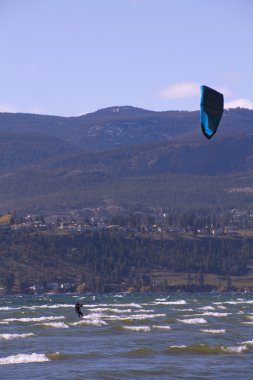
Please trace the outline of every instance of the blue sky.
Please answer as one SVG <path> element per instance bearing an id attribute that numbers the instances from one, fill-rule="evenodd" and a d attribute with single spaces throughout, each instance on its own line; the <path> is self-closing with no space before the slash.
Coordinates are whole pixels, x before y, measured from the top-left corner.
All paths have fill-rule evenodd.
<path id="1" fill-rule="evenodd" d="M 112 106 L 129 105 L 154 110 L 194 110 L 199 108 L 199 85 L 204 84 L 224 92 L 226 108 L 239 106 L 253 109 L 253 0 L 0 0 L 0 112 L 22 112 L 69 116 L 76 116 L 102 108 Z"/>

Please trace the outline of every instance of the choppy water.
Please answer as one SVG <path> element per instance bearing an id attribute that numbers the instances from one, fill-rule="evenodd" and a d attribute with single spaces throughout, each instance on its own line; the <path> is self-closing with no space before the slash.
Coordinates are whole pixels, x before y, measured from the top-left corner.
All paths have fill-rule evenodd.
<path id="1" fill-rule="evenodd" d="M 73 295 L 17 296 L 0 297 L 0 379 L 73 379 L 77 380 L 86 379 L 208 379 L 253 379 L 253 294 L 196 294 L 152 295 L 115 295 L 87 296 L 81 299 L 84 304 L 84 318 L 80 321 L 74 311 L 74 304 L 77 298 Z"/>

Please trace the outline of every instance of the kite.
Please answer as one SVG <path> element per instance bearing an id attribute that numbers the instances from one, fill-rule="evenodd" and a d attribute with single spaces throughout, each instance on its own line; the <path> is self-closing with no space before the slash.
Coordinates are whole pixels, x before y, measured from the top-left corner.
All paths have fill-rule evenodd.
<path id="1" fill-rule="evenodd" d="M 224 105 L 224 98 L 222 94 L 213 89 L 203 85 L 200 89 L 201 89 L 200 112 L 200 119 L 202 131 L 204 135 L 207 139 L 211 139 L 216 132 L 219 124 L 222 117 Z"/>

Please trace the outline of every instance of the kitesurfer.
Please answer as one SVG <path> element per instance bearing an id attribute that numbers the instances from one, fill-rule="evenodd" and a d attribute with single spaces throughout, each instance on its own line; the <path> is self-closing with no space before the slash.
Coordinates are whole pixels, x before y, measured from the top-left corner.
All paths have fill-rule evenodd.
<path id="1" fill-rule="evenodd" d="M 83 317 L 83 312 L 82 314 L 81 308 L 83 305 L 77 301 L 75 305 L 75 309 L 77 314 L 78 314 L 79 318 Z"/>

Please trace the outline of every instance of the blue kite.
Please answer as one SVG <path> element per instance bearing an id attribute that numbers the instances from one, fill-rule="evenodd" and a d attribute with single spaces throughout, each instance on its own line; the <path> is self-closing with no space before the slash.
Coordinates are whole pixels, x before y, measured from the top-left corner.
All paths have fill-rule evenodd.
<path id="1" fill-rule="evenodd" d="M 202 84 L 201 89 L 200 113 L 200 119 L 202 131 L 204 135 L 207 139 L 211 139 L 216 132 L 223 114 L 224 104 L 224 98 L 222 94 L 213 89 L 203 85 Z"/>

